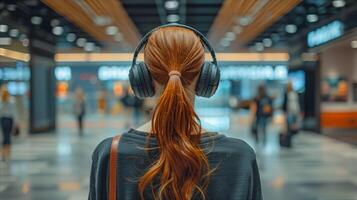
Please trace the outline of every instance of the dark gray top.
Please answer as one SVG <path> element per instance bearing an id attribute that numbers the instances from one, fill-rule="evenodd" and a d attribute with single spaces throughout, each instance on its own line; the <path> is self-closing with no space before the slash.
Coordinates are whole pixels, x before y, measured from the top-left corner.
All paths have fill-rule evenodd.
<path id="1" fill-rule="evenodd" d="M 204 133 L 201 139 L 201 145 L 205 150 L 212 169 L 217 167 L 210 178 L 206 196 L 206 200 L 262 200 L 260 178 L 254 151 L 248 144 L 241 140 L 227 137 L 222 134 L 214 133 Z M 143 148 L 147 143 L 147 133 L 132 129 L 122 135 L 119 146 L 118 153 L 118 173 L 117 198 L 120 200 L 133 200 L 140 199 L 137 187 L 137 181 L 145 172 L 151 163 L 155 153 L 149 155 Z M 93 152 L 89 196 L 89 200 L 108 200 L 108 190 L 109 155 L 112 138 L 107 138 L 100 143 Z M 156 138 L 150 138 L 150 146 L 156 146 Z M 145 199 L 153 199 L 148 191 L 145 195 Z"/>

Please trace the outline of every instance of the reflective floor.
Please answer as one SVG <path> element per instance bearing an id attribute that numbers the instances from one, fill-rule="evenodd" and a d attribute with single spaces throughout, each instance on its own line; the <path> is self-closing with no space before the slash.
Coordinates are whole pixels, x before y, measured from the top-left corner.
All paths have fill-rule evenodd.
<path id="1" fill-rule="evenodd" d="M 76 200 L 87 199 L 91 153 L 95 145 L 104 138 L 123 131 L 127 125 L 126 121 L 127 117 L 120 117 L 88 116 L 86 123 L 86 130 L 84 136 L 80 137 L 75 130 L 75 125 L 70 116 L 60 116 L 57 133 L 36 135 L 14 140 L 12 161 L 8 163 L 0 162 L 0 199 L 13 199 L 20 200 L 24 199 L 45 200 Z M 232 114 L 230 118 L 230 128 L 226 135 L 243 139 L 252 145 L 256 150 L 260 167 L 264 198 L 268 200 L 321 200 L 357 200 L 357 148 L 353 146 L 322 136 L 306 133 L 300 134 L 294 139 L 294 149 L 280 149 L 276 140 L 279 127 L 274 125 L 269 127 L 268 144 L 265 148 L 256 148 L 248 133 L 249 128 L 245 125 L 245 120 L 237 114 Z"/>

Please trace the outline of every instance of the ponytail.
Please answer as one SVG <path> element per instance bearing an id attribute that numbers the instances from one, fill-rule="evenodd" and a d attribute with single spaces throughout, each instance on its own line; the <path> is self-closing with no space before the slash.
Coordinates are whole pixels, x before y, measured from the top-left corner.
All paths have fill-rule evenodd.
<path id="1" fill-rule="evenodd" d="M 158 158 L 151 166 L 145 174 L 139 179 L 139 191 L 142 199 L 144 199 L 144 191 L 147 186 L 151 185 L 153 190 L 154 199 L 187 200 L 192 199 L 195 195 L 199 195 L 202 199 L 206 199 L 204 193 L 208 180 L 205 180 L 209 171 L 209 163 L 207 158 L 200 146 L 201 128 L 199 119 L 194 110 L 192 101 L 184 88 L 179 74 L 175 73 L 170 75 L 165 88 L 158 102 L 153 114 L 152 123 L 152 131 L 156 136 L 159 153 Z M 158 185 L 155 189 L 155 184 Z"/>

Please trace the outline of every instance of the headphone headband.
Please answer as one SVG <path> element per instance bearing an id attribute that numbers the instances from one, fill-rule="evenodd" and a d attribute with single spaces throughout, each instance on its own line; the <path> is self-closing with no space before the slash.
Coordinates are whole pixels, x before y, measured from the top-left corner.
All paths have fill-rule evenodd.
<path id="1" fill-rule="evenodd" d="M 175 23 L 169 23 L 171 24 L 167 24 L 159 26 L 155 28 L 149 32 L 145 34 L 143 38 L 141 39 L 134 52 L 133 61 L 132 60 L 132 65 L 133 67 L 136 63 L 137 57 L 143 47 L 144 47 L 148 40 L 151 34 L 155 31 L 161 28 L 168 27 L 180 27 L 188 29 L 192 31 L 198 36 L 199 36 L 204 46 L 207 48 L 211 55 L 212 59 L 212 63 L 216 65 L 217 67 L 217 62 L 215 52 L 214 50 L 208 41 L 208 39 L 200 32 L 194 28 L 186 25 Z"/>

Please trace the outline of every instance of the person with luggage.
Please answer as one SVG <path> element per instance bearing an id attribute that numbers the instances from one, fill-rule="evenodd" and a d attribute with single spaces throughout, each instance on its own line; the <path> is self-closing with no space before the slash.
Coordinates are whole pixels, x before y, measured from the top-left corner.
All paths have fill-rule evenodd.
<path id="1" fill-rule="evenodd" d="M 266 136 L 267 126 L 271 118 L 273 113 L 272 98 L 267 95 L 266 89 L 264 85 L 260 85 L 258 88 L 256 97 L 254 99 L 251 103 L 250 107 L 251 113 L 251 123 L 252 133 L 255 140 L 258 145 L 260 143 L 259 142 L 262 138 L 262 143 L 264 147 L 266 144 Z"/>
<path id="2" fill-rule="evenodd" d="M 3 89 L 2 94 L 1 92 L 0 113 L 0 120 L 3 137 L 2 146 L 1 148 L 2 158 L 3 161 L 7 161 L 10 160 L 11 156 L 11 135 L 15 129 L 17 123 L 16 108 L 15 104 L 14 99 L 12 99 L 7 89 Z"/>
<path id="3" fill-rule="evenodd" d="M 75 115 L 78 127 L 79 135 L 81 136 L 83 135 L 84 123 L 84 119 L 86 111 L 85 96 L 84 92 L 81 88 L 77 88 L 75 91 L 74 102 L 73 107 L 74 115 Z"/>
<path id="4" fill-rule="evenodd" d="M 285 122 L 284 127 L 284 131 L 280 134 L 279 139 L 280 145 L 284 147 L 291 147 L 292 145 L 292 140 L 293 136 L 297 134 L 300 128 L 300 126 L 303 114 L 301 114 L 300 102 L 298 93 L 294 91 L 293 87 L 292 82 L 288 82 L 286 91 L 284 95 L 284 99 L 282 109 L 284 113 Z"/>

